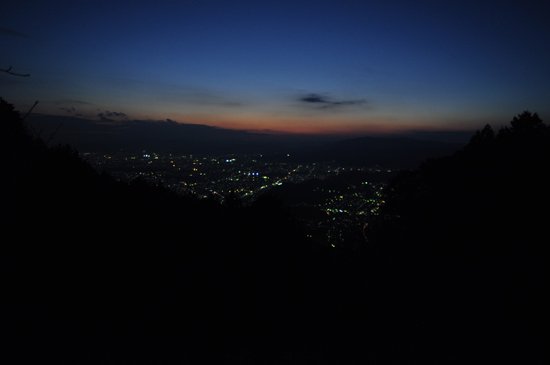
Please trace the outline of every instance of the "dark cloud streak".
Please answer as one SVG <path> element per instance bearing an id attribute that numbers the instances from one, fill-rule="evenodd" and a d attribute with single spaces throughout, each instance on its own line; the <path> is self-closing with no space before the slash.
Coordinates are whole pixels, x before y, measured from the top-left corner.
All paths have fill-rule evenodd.
<path id="1" fill-rule="evenodd" d="M 98 114 L 97 116 L 101 118 L 102 120 L 105 119 L 112 117 L 120 117 L 127 118 L 127 116 L 125 113 L 119 112 L 114 112 L 106 111 Z"/>
<path id="2" fill-rule="evenodd" d="M 94 105 L 91 103 L 78 100 L 62 100 L 58 102 L 64 103 L 77 104 L 90 105 Z"/>
<path id="3" fill-rule="evenodd" d="M 24 33 L 16 31 L 11 29 L 0 27 L 0 33 L 13 36 L 25 38 L 31 38 L 30 36 Z"/>
<path id="4" fill-rule="evenodd" d="M 328 98 L 318 94 L 312 93 L 307 95 L 300 98 L 299 97 L 299 101 L 308 104 L 320 104 L 322 109 L 347 105 L 358 105 L 365 104 L 367 100 L 349 100 L 333 101 Z"/>

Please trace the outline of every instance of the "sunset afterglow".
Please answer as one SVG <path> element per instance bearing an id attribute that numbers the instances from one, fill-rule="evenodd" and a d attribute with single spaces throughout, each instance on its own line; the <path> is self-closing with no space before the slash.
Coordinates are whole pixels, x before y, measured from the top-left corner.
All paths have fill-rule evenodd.
<path id="1" fill-rule="evenodd" d="M 550 113 L 547 101 L 549 76 L 547 69 L 549 33 L 545 18 L 537 6 L 500 2 L 498 7 L 474 1 L 456 3 L 391 1 L 387 2 L 289 1 L 262 2 L 254 1 L 158 1 L 83 2 L 49 2 L 21 1 L 7 9 L 0 28 L 1 46 L 0 67 L 32 75 L 21 79 L 5 74 L 0 75 L 2 96 L 24 112 L 39 99 L 35 113 L 78 117 L 93 120 L 162 120 L 271 133 L 304 133 L 368 135 L 417 131 L 473 131 L 487 124 L 507 124 L 509 116 L 524 110 L 537 111 L 543 118 Z M 517 26 L 517 19 L 528 19 Z"/>

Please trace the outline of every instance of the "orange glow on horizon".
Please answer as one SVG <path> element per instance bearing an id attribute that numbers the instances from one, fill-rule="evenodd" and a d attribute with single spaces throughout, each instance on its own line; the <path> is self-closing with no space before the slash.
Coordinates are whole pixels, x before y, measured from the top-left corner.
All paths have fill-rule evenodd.
<path id="1" fill-rule="evenodd" d="M 382 117 L 369 119 L 363 118 L 342 118 L 336 122 L 332 120 L 318 118 L 281 116 L 251 115 L 247 114 L 243 115 L 191 115 L 187 114 L 174 119 L 180 123 L 199 124 L 226 129 L 241 130 L 260 133 L 275 134 L 297 134 L 320 135 L 381 135 L 404 134 L 414 131 L 468 130 L 468 125 L 447 125 L 443 129 L 436 123 L 419 122 L 414 120 L 404 121 L 388 120 Z"/>
<path id="2" fill-rule="evenodd" d="M 414 123 L 414 128 L 410 123 L 390 121 L 384 121 L 348 118 L 335 122 L 326 118 L 296 117 L 256 115 L 226 115 L 222 116 L 214 115 L 192 115 L 186 114 L 174 119 L 180 123 L 193 124 L 200 124 L 227 129 L 253 131 L 265 133 L 284 134 L 315 134 L 319 135 L 342 134 L 389 134 L 406 132 L 412 129 L 431 129 L 428 124 L 421 125 Z"/>
<path id="3" fill-rule="evenodd" d="M 356 136 L 365 136 L 402 135 L 411 133 L 415 131 L 432 132 L 449 131 L 469 131 L 478 129 L 487 122 L 484 121 L 463 119 L 457 118 L 455 122 L 437 120 L 433 117 L 422 118 L 403 115 L 381 114 L 358 115 L 354 114 L 330 114 L 311 112 L 292 115 L 284 112 L 266 112 L 259 110 L 252 112 L 243 112 L 229 111 L 225 113 L 219 113 L 213 110 L 193 111 L 188 110 L 177 112 L 157 109 L 153 112 L 146 112 L 135 107 L 134 112 L 123 117 L 111 116 L 112 122 L 108 121 L 100 122 L 117 124 L 126 120 L 161 121 L 169 119 L 181 124 L 194 124 L 233 130 L 247 131 L 252 133 L 273 134 L 334 136 L 338 135 L 351 137 Z M 99 122 L 97 112 L 93 108 L 79 117 L 92 120 Z M 52 115 L 60 114 L 56 106 L 50 111 Z M 116 110 L 126 110 L 121 107 Z"/>

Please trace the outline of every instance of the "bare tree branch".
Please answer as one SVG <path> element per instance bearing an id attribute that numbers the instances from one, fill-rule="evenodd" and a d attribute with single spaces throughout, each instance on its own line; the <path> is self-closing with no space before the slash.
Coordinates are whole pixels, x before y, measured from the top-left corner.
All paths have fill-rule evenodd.
<path id="1" fill-rule="evenodd" d="M 12 66 L 10 66 L 10 67 L 4 70 L 5 69 L 0 69 L 0 71 L 5 72 L 12 75 L 24 77 L 28 77 L 31 75 L 29 74 L 20 74 L 12 72 L 11 73 Z M 63 123 L 61 123 L 53 133 L 52 133 L 47 141 L 45 141 L 46 146 L 52 140 L 55 135 L 63 125 Z M 35 107 L 38 103 L 38 101 L 36 101 L 26 114 L 24 118 L 23 119 L 24 122 Z M 29 127 L 34 134 L 37 138 L 40 138 L 42 131 L 41 129 L 39 133 L 36 132 L 32 126 L 33 125 L 29 125 Z"/>
<path id="2" fill-rule="evenodd" d="M 12 66 L 11 66 L 7 69 L 0 69 L 0 71 L 5 72 L 12 75 L 24 77 L 28 77 L 31 75 L 29 74 L 20 74 L 12 72 L 11 73 Z"/>
<path id="3" fill-rule="evenodd" d="M 37 100 L 34 104 L 29 110 L 26 114 L 24 118 L 23 119 L 23 120 L 27 120 L 26 119 L 34 108 L 38 103 L 38 102 Z"/>
<path id="4" fill-rule="evenodd" d="M 39 131 L 41 132 L 36 132 L 36 131 L 30 123 L 27 123 L 27 125 L 33 133 L 36 136 L 34 137 L 40 138 L 40 136 L 42 132 L 42 130 Z M 23 119 L 24 122 L 35 107 L 38 103 L 38 101 L 36 101 L 26 114 Z"/>
<path id="5" fill-rule="evenodd" d="M 63 123 L 61 123 L 54 132 L 50 135 L 49 139 L 45 142 L 46 146 L 47 146 L 50 141 L 52 140 L 55 135 L 63 125 Z"/>

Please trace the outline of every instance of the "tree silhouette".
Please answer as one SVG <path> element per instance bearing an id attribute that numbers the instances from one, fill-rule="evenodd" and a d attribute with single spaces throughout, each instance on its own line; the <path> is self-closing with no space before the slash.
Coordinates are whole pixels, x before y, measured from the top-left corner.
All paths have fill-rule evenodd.
<path id="1" fill-rule="evenodd" d="M 493 339 L 476 339 L 487 343 L 486 349 L 476 348 L 475 351 L 495 353 L 497 346 L 526 349 L 539 356 L 543 344 L 534 332 L 541 329 L 536 320 L 545 311 L 538 285 L 544 285 L 542 277 L 546 276 L 546 215 L 542 209 L 550 204 L 550 196 L 547 188 L 550 182 L 550 146 L 549 129 L 536 114 L 527 111 L 513 118 L 510 127 L 503 127 L 496 136 L 491 127 L 486 126 L 472 137 L 468 145 L 451 156 L 426 161 L 416 170 L 403 172 L 388 184 L 379 216 L 373 218 L 366 233 L 370 241 L 395 263 L 390 267 L 397 275 L 395 286 L 402 284 L 402 295 L 407 295 L 409 308 L 417 315 L 426 315 L 431 326 L 441 323 L 457 335 L 476 337 L 476 330 Z M 530 333 L 523 338 L 514 333 Z"/>
<path id="2" fill-rule="evenodd" d="M 489 145 L 495 141 L 495 135 L 493 130 L 490 125 L 487 124 L 482 130 L 478 130 L 471 138 L 466 148 L 475 148 L 479 147 L 483 148 L 485 146 Z"/>
<path id="3" fill-rule="evenodd" d="M 514 117 L 510 124 L 511 124 L 510 131 L 516 135 L 524 138 L 535 137 L 535 135 L 543 135 L 547 132 L 548 128 L 543 122 L 540 118 L 537 113 L 532 114 L 528 111 L 524 111 L 524 112 L 516 117 Z M 508 131 L 508 126 L 503 129 Z"/>
<path id="4" fill-rule="evenodd" d="M 507 197 L 500 194 L 521 194 L 534 198 L 538 193 L 540 199 L 546 196 L 543 192 L 546 173 L 546 163 L 550 157 L 550 140 L 549 129 L 537 115 L 526 111 L 513 119 L 510 127 L 503 127 L 496 136 L 489 125 L 476 132 L 466 147 L 449 157 L 425 161 L 417 170 L 403 172 L 389 183 L 384 196 L 385 203 L 382 208 L 378 221 L 412 221 L 417 222 L 429 216 L 436 221 L 440 220 L 438 210 L 447 214 L 452 214 L 455 220 L 464 221 L 460 216 L 477 216 L 476 209 L 494 210 L 493 214 L 505 215 L 490 205 L 504 201 Z M 531 204 L 523 199 L 521 204 L 527 207 Z M 517 203 L 508 201 L 511 207 L 515 207 Z"/>

